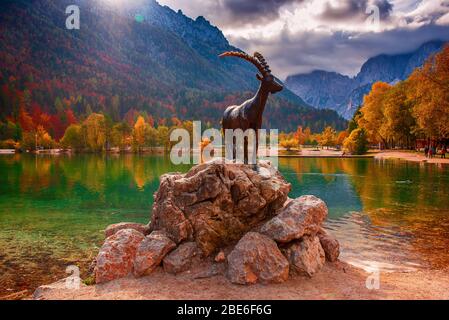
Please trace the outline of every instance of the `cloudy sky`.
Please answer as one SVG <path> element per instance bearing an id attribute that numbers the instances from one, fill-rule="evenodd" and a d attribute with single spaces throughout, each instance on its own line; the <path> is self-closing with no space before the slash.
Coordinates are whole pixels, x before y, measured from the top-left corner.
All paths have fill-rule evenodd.
<path id="1" fill-rule="evenodd" d="M 187 15 L 193 18 L 201 15 L 220 28 L 232 44 L 248 52 L 261 51 L 268 59 L 275 74 L 282 78 L 295 73 L 305 73 L 317 69 L 339 72 L 351 76 L 357 74 L 361 66 L 368 58 L 381 53 L 393 54 L 407 52 L 415 49 L 424 42 L 435 39 L 449 40 L 449 0 L 158 0 L 160 4 L 165 4 L 176 10 L 180 9 Z"/>

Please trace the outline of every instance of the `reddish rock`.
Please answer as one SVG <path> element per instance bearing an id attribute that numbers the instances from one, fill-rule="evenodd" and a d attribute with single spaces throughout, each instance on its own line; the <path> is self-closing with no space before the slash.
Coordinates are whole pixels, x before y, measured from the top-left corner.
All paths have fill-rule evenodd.
<path id="1" fill-rule="evenodd" d="M 340 253 L 340 248 L 338 240 L 328 231 L 322 228 L 321 228 L 318 233 L 318 238 L 319 236 L 320 243 L 325 253 L 326 259 L 326 260 L 330 262 L 334 262 L 337 261 Z"/>
<path id="2" fill-rule="evenodd" d="M 102 247 L 96 259 L 95 274 L 96 283 L 102 283 L 126 276 L 132 272 L 137 248 L 144 238 L 143 234 L 133 229 L 122 229 L 113 235 L 107 238 Z"/>
<path id="3" fill-rule="evenodd" d="M 162 176 L 159 189 L 155 196 L 151 226 L 151 230 L 165 230 L 176 243 L 187 241 L 195 241 L 207 257 L 217 250 L 240 239 L 247 232 L 257 225 L 272 217 L 278 209 L 282 208 L 291 187 L 274 167 L 267 162 L 261 160 L 258 173 L 248 166 L 240 164 L 223 163 L 222 161 L 216 161 L 195 166 L 187 174 L 169 174 Z"/>
<path id="4" fill-rule="evenodd" d="M 259 281 L 263 283 L 279 283 L 287 280 L 289 271 L 289 264 L 287 260 L 282 254 L 273 240 L 261 234 L 253 232 L 249 232 L 240 240 L 232 252 L 227 256 L 228 268 L 227 275 L 231 282 L 238 284 L 252 284 Z"/>
<path id="5" fill-rule="evenodd" d="M 302 240 L 293 242 L 285 249 L 283 249 L 283 253 L 287 258 L 290 263 L 291 270 L 300 274 L 309 276 L 310 277 L 312 276 L 321 269 L 325 262 L 325 254 L 323 249 L 317 236 L 305 236 Z"/>
<path id="6" fill-rule="evenodd" d="M 108 226 L 105 231 L 105 237 L 107 238 L 113 235 L 119 231 L 119 230 L 128 229 L 133 229 L 145 235 L 149 234 L 149 229 L 150 231 L 149 225 L 140 224 L 138 223 L 127 222 L 123 222 L 121 223 L 113 224 Z"/>
<path id="7" fill-rule="evenodd" d="M 327 218 L 328 212 L 326 204 L 320 199 L 314 196 L 303 196 L 290 201 L 279 211 L 278 215 L 273 218 L 260 228 L 261 233 L 280 243 L 287 243 L 293 240 L 302 238 L 305 235 L 314 235 L 318 232 L 323 221 Z"/>
<path id="8" fill-rule="evenodd" d="M 142 276 L 151 273 L 157 266 L 161 264 L 163 258 L 172 250 L 176 248 L 176 244 L 162 231 L 154 231 L 144 239 L 140 244 L 137 249 L 136 256 L 134 262 L 134 276 Z"/>
<path id="9" fill-rule="evenodd" d="M 214 261 L 218 263 L 224 262 L 226 259 L 226 257 L 224 251 L 220 250 L 220 252 L 215 256 Z"/>
<path id="10" fill-rule="evenodd" d="M 182 244 L 176 249 L 166 256 L 163 260 L 163 265 L 164 271 L 168 273 L 175 274 L 183 272 L 188 270 L 194 263 L 198 261 L 201 255 L 201 251 L 200 250 L 195 242 L 187 242 Z"/>

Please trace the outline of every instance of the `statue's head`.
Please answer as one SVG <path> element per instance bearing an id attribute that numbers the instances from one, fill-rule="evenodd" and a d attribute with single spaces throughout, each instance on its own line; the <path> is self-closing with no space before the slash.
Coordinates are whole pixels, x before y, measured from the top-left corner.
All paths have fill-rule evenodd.
<path id="1" fill-rule="evenodd" d="M 226 52 L 222 54 L 221 53 L 220 57 L 224 57 L 231 56 L 238 57 L 250 62 L 258 68 L 259 72 L 256 76 L 258 80 L 262 82 L 262 84 L 269 92 L 273 94 L 279 92 L 283 90 L 283 85 L 277 81 L 275 77 L 271 73 L 270 68 L 263 56 L 259 53 L 255 52 L 253 56 L 247 54 L 242 52 Z"/>
<path id="2" fill-rule="evenodd" d="M 274 94 L 283 90 L 283 85 L 277 81 L 273 75 L 262 76 L 259 74 L 256 75 L 256 76 L 258 80 L 262 82 L 265 87 L 267 88 L 270 93 Z"/>

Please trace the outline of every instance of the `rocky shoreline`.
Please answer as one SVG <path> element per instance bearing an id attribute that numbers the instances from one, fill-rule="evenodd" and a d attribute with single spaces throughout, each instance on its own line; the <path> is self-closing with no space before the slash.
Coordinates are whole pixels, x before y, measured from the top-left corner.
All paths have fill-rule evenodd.
<path id="1" fill-rule="evenodd" d="M 153 215 L 149 225 L 122 223 L 110 226 L 105 231 L 106 239 L 92 267 L 95 283 L 99 284 L 131 275 L 135 277 L 149 276 L 161 264 L 165 273 L 176 274 L 191 271 L 201 264 L 210 275 L 223 274 L 233 284 L 278 283 L 286 281 L 291 273 L 312 277 L 324 266 L 325 261 L 336 262 L 339 254 L 339 242 L 321 227 L 328 214 L 327 206 L 323 201 L 313 196 L 303 196 L 296 199 L 288 198 L 291 186 L 269 162 L 261 162 L 256 171 L 250 166 L 215 161 L 193 167 L 187 174 L 171 173 L 162 176 L 159 189 L 154 196 Z"/>

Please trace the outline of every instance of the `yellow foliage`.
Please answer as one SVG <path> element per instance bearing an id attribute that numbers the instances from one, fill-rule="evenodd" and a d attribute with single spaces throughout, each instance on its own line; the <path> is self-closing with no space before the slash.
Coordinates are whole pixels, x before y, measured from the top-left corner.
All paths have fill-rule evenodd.
<path id="1" fill-rule="evenodd" d="M 288 139 L 284 139 L 280 140 L 279 144 L 288 151 L 289 151 L 294 148 L 299 148 L 299 143 L 297 139 L 295 138 L 286 138 Z"/>
<path id="2" fill-rule="evenodd" d="M 337 137 L 336 136 L 336 131 L 331 127 L 329 126 L 325 128 L 323 132 L 319 135 L 318 140 L 319 145 L 327 147 L 335 146 L 336 144 Z"/>

